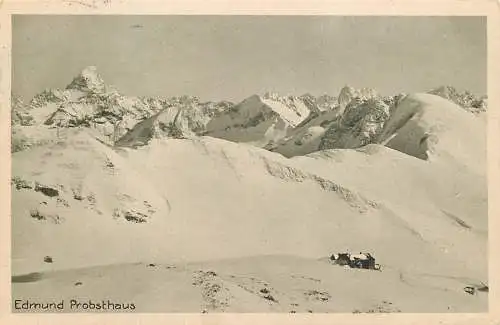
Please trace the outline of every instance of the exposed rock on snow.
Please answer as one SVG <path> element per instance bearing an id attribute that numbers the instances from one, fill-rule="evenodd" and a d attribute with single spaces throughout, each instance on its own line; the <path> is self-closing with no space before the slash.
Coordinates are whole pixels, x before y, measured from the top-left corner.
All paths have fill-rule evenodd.
<path id="1" fill-rule="evenodd" d="M 144 213 L 139 212 L 133 209 L 129 210 L 130 211 L 125 211 L 121 209 L 115 209 L 113 212 L 113 217 L 118 219 L 123 218 L 128 221 L 131 222 L 138 223 L 142 223 L 147 222 L 150 217 L 150 216 Z"/>
<path id="2" fill-rule="evenodd" d="M 42 207 L 31 209 L 30 212 L 30 216 L 35 219 L 39 221 L 46 221 L 50 223 L 56 224 L 60 224 L 64 222 L 64 218 L 61 218 L 58 214 L 49 212 L 44 208 L 46 207 L 40 206 Z"/>
<path id="3" fill-rule="evenodd" d="M 137 172 L 130 168 L 116 152 L 83 131 L 73 130 L 66 140 L 53 144 L 41 146 L 15 154 L 13 168 L 13 206 L 16 213 L 14 224 L 24 224 L 21 228 L 13 227 L 17 229 L 36 229 L 36 224 L 31 224 L 29 220 L 51 221 L 71 228 L 79 224 L 90 229 L 94 229 L 122 220 L 126 222 L 151 222 L 160 215 L 168 216 L 168 208 L 163 197 L 155 192 L 153 188 L 144 185 Z M 35 163 L 29 157 L 39 157 Z M 65 242 L 63 238 L 59 237 L 59 242 Z"/>
<path id="4" fill-rule="evenodd" d="M 299 169 L 273 162 L 264 159 L 265 168 L 270 175 L 274 176 L 287 181 L 298 182 L 312 181 L 318 185 L 323 190 L 335 193 L 350 205 L 355 208 L 360 212 L 363 213 L 370 209 L 377 207 L 377 203 L 367 199 L 331 181 L 316 175 L 304 172 Z"/>
<path id="5" fill-rule="evenodd" d="M 389 106 L 382 100 L 373 98 L 365 101 L 357 96 L 349 103 L 340 119 L 336 123 L 331 125 L 325 132 L 319 145 L 319 150 L 338 148 L 357 148 L 374 142 L 381 132 L 387 119 L 389 118 L 390 114 Z"/>
<path id="6" fill-rule="evenodd" d="M 35 188 L 33 189 L 37 192 L 40 192 L 47 196 L 52 197 L 57 196 L 59 195 L 59 191 L 56 188 L 45 185 L 39 184 L 40 183 L 35 183 Z"/>

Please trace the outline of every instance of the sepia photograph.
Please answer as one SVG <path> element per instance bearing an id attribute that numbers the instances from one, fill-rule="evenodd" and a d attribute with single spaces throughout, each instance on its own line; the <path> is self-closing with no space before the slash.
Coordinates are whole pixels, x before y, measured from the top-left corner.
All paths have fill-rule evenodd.
<path id="1" fill-rule="evenodd" d="M 279 313 L 283 314 L 478 313 L 489 313 L 488 230 L 488 161 L 487 16 L 235 15 L 96 15 L 12 14 L 11 19 L 11 109 L 10 113 L 11 197 L 11 313 Z"/>

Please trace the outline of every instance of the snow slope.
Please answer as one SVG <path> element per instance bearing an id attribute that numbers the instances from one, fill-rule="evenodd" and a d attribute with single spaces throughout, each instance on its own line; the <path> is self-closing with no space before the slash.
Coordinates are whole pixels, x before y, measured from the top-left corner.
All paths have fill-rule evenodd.
<path id="1" fill-rule="evenodd" d="M 477 174 L 473 170 L 430 162 L 411 157 L 397 151 L 378 145 L 370 145 L 357 150 L 332 150 L 314 153 L 307 156 L 292 158 L 301 168 L 314 170 L 322 177 L 337 180 L 352 190 L 365 194 L 377 201 L 383 202 L 397 213 L 400 222 L 405 225 L 424 241 L 432 244 L 446 256 L 462 260 L 460 269 L 467 269 L 478 277 L 487 277 L 487 265 L 485 256 L 477 253 L 485 250 L 487 246 L 487 181 L 485 173 Z M 465 253 L 468 258 L 462 258 Z"/>
<path id="2" fill-rule="evenodd" d="M 145 261 L 181 264 L 194 261 L 211 261 L 230 258 L 249 267 L 245 274 L 252 274 L 250 257 L 274 254 L 316 259 L 338 251 L 370 251 L 388 271 L 376 291 L 400 282 L 401 273 L 445 290 L 450 284 L 441 284 L 435 277 L 465 278 L 467 283 L 486 281 L 486 255 L 480 254 L 486 246 L 485 203 L 474 207 L 472 202 L 485 199 L 486 192 L 481 192 L 481 179 L 436 169 L 427 162 L 381 147 L 371 147 L 375 154 L 346 150 L 338 151 L 340 158 L 321 153 L 329 158 L 302 157 L 289 160 L 278 154 L 250 146 L 207 137 L 188 139 L 154 139 L 147 145 L 137 149 L 110 148 L 82 132 L 68 137 L 67 141 L 13 154 L 13 175 L 21 178 L 13 183 L 13 275 L 26 273 Z M 462 282 L 451 285 L 457 296 L 446 301 L 456 310 L 474 310 L 481 306 L 465 303 Z M 269 271 L 277 287 L 280 272 L 289 273 L 291 269 L 280 271 L 278 260 L 255 270 L 257 279 Z M 363 281 L 354 276 L 353 283 L 341 290 L 351 291 L 352 286 L 362 288 Z M 22 285 L 14 284 L 14 295 L 25 292 L 34 293 Z M 422 290 L 422 301 L 431 299 L 436 289 Z M 36 190 L 35 182 L 59 192 L 55 196 L 49 191 Z M 137 218 L 144 214 L 145 223 L 126 219 L 127 211 Z M 362 309 L 378 302 L 378 297 L 356 305 Z M 266 311 L 268 305 L 255 302 L 249 309 Z M 407 310 L 431 307 L 407 302 Z M 137 287 L 131 283 L 126 296 L 138 294 Z M 234 308 L 240 311 L 245 302 L 237 299 Z M 450 194 L 457 186 L 462 189 L 459 197 Z M 175 308 L 192 311 L 193 305 L 181 305 Z M 48 264 L 43 262 L 44 256 L 52 256 L 54 263 Z M 443 178 L 440 187 L 435 184 L 437 175 Z M 354 297 L 352 303 L 338 309 L 345 310 L 355 305 Z M 412 289 L 404 285 L 396 295 Z M 53 290 L 67 290 L 53 283 Z M 33 217 L 32 210 L 38 208 L 39 214 Z M 426 274 L 432 274 L 432 279 L 423 280 Z M 337 307 L 323 307 L 335 311 Z M 112 279 L 108 286 L 115 287 Z M 288 307 L 275 307 L 282 311 Z"/>
<path id="3" fill-rule="evenodd" d="M 51 144 L 44 145 L 14 154 L 12 168 L 12 203 L 13 271 L 43 267 L 40 254 L 53 255 L 64 266 L 83 265 L 90 263 L 108 263 L 125 259 L 134 251 L 134 247 L 128 247 L 133 240 L 125 240 L 141 229 L 140 225 L 136 224 L 141 219 L 155 221 L 168 216 L 168 203 L 161 193 L 157 193 L 153 187 L 148 185 L 137 172 L 129 168 L 125 160 L 109 147 L 83 131 L 71 130 L 67 139 Z M 113 235 L 120 231 L 120 240 L 114 240 Z M 142 249 L 149 249 L 149 244 L 144 241 Z M 99 255 L 101 250 L 106 253 Z"/>
<path id="4" fill-rule="evenodd" d="M 413 94 L 404 98 L 395 110 L 380 136 L 379 141 L 389 147 L 415 157 L 440 162 L 444 164 L 450 164 L 459 165 L 484 175 L 486 168 L 486 119 L 461 109 L 455 104 L 435 95 L 427 94 Z"/>

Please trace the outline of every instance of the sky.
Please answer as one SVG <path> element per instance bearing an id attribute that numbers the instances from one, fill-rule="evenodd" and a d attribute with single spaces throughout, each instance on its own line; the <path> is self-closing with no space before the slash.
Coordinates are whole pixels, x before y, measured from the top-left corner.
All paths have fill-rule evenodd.
<path id="1" fill-rule="evenodd" d="M 193 95 L 205 100 L 229 100 L 237 102 L 255 93 L 262 94 L 267 91 L 297 95 L 307 93 L 336 95 L 343 86 L 350 85 L 356 88 L 371 87 L 386 95 L 424 91 L 443 85 L 449 85 L 481 95 L 486 93 L 486 19 L 482 17 L 414 17 L 328 16 L 80 16 L 16 15 L 12 22 L 12 92 L 28 100 L 46 88 L 63 88 L 86 66 L 95 65 L 107 84 L 116 86 L 123 94 L 141 96 L 170 96 Z"/>

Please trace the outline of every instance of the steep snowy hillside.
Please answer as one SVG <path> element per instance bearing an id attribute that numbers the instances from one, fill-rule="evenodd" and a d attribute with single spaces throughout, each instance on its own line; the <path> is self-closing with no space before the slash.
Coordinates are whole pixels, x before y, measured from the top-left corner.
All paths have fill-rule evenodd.
<path id="1" fill-rule="evenodd" d="M 12 175 L 12 183 L 13 267 L 30 268 L 34 265 L 41 266 L 38 253 L 53 251 L 58 260 L 64 256 L 69 260 L 61 263 L 86 263 L 94 259 L 96 263 L 106 263 L 110 260 L 126 258 L 130 251 L 123 251 L 124 241 L 114 241 L 109 238 L 114 231 L 121 231 L 124 240 L 129 232 L 137 230 L 128 224 L 148 222 L 164 218 L 168 215 L 168 201 L 149 184 L 135 170 L 130 168 L 125 160 L 112 149 L 85 132 L 77 130 L 70 130 L 67 139 L 13 154 Z M 115 257 L 108 255 L 104 258 L 92 252 L 99 250 L 99 246 L 108 246 L 110 250 L 115 250 Z M 37 256 L 32 259 L 26 259 L 22 256 Z"/>
<path id="2" fill-rule="evenodd" d="M 128 132 L 122 137 L 115 142 L 115 146 L 126 146 L 135 147 L 148 144 L 153 138 L 161 138 L 165 137 L 170 138 L 181 138 L 194 135 L 187 124 L 187 119 L 182 118 L 186 111 L 179 107 L 175 110 L 169 108 L 165 109 L 151 117 L 135 125 L 133 129 Z"/>
<path id="3" fill-rule="evenodd" d="M 445 164 L 454 164 L 474 171 L 480 174 L 484 174 L 486 167 L 486 119 L 459 108 L 456 104 L 435 95 L 425 94 L 413 94 L 404 98 L 397 107 L 390 119 L 386 123 L 383 131 L 380 135 L 378 141 L 389 147 L 415 157 L 426 160 L 439 161 Z"/>
<path id="4" fill-rule="evenodd" d="M 272 144 L 277 142 L 285 137 L 288 131 L 298 126 L 310 116 L 312 112 L 318 111 L 311 100 L 292 96 L 283 97 L 276 94 L 267 93 L 263 96 L 253 95 L 233 107 L 225 113 L 218 116 L 211 120 L 207 126 L 207 130 L 204 134 L 214 137 L 229 140 L 235 142 L 242 142 L 251 144 L 260 147 L 272 146 Z"/>

